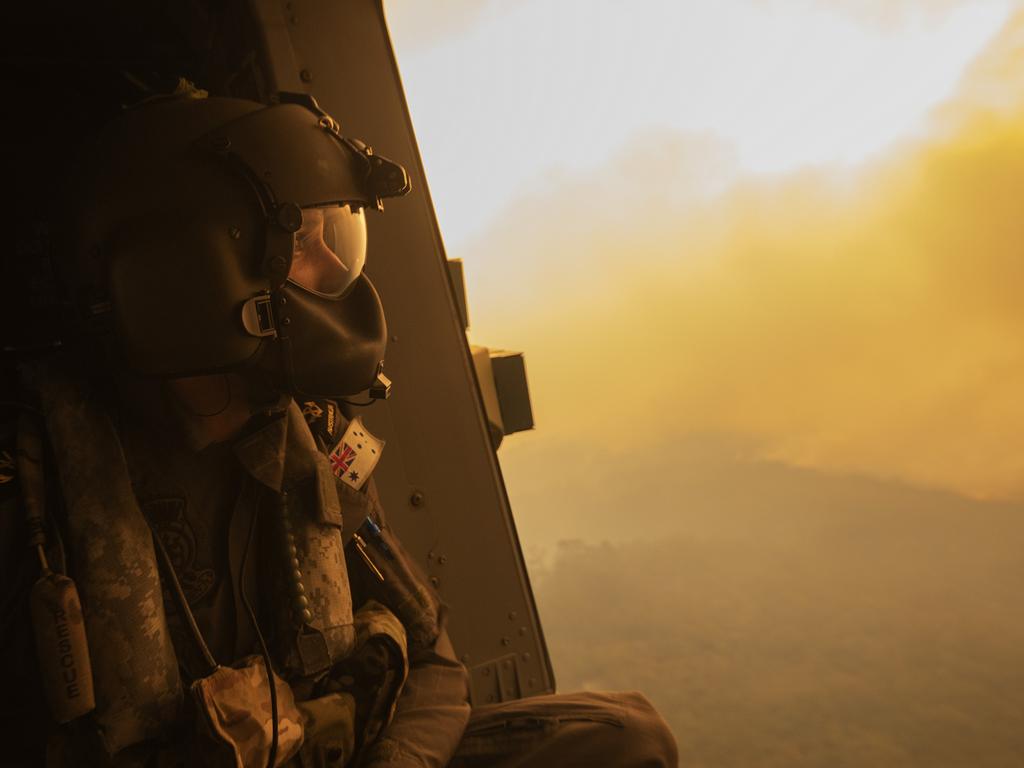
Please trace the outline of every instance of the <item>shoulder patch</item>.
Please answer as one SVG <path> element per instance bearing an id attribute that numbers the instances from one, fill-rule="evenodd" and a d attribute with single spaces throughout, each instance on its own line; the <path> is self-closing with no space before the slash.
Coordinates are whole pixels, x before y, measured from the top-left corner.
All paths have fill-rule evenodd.
<path id="1" fill-rule="evenodd" d="M 355 417 L 349 424 L 347 430 L 328 455 L 332 473 L 343 482 L 354 489 L 359 490 L 370 476 L 379 460 L 386 442 L 371 434 L 363 424 L 361 417 Z"/>
<path id="2" fill-rule="evenodd" d="M 337 404 L 330 400 L 311 400 L 301 403 L 301 411 L 311 431 L 329 445 L 333 443 L 338 429 L 340 412 Z"/>
<path id="3" fill-rule="evenodd" d="M 301 411 L 308 424 L 313 424 L 323 416 L 323 410 L 316 401 L 307 401 L 302 404 Z"/>

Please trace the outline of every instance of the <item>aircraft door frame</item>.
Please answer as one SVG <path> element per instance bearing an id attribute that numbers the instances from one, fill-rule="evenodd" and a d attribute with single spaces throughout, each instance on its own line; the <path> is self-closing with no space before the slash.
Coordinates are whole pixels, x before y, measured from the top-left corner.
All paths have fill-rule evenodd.
<path id="1" fill-rule="evenodd" d="M 369 253 L 366 271 L 381 294 L 390 333 L 385 373 L 395 382 L 392 398 L 361 410 L 368 428 L 388 442 L 375 475 L 388 518 L 450 608 L 448 628 L 459 657 L 470 670 L 475 705 L 553 692 L 555 681 L 489 427 L 477 376 L 449 275 L 448 266 L 380 0 L 251 0 L 262 46 L 262 67 L 268 91 L 308 92 L 340 123 L 343 134 L 364 140 L 409 171 L 413 191 L 404 198 L 386 201 L 384 214 L 368 213 Z"/>

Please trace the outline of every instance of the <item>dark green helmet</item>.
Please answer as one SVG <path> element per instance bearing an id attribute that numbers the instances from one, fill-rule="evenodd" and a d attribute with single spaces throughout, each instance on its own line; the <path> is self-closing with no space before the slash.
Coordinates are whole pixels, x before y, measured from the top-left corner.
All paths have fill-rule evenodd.
<path id="1" fill-rule="evenodd" d="M 170 97 L 153 100 L 130 110 L 106 128 L 79 169 L 68 249 L 72 285 L 85 316 L 109 321 L 127 366 L 142 374 L 169 377 L 248 369 L 270 373 L 284 390 L 309 396 L 341 396 L 369 387 L 383 357 L 386 333 L 380 299 L 362 270 L 366 252 L 365 208 L 380 208 L 382 198 L 404 194 L 410 187 L 404 168 L 373 153 L 365 144 L 341 136 L 337 124 L 307 96 L 268 106 L 241 99 Z"/>

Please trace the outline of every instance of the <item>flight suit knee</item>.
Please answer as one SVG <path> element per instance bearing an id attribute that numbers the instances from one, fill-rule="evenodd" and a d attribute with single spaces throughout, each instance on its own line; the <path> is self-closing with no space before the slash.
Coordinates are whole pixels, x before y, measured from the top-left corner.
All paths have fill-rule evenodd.
<path id="1" fill-rule="evenodd" d="M 628 765 L 638 768 L 675 768 L 678 764 L 678 749 L 676 741 L 667 724 L 648 699 L 638 692 L 615 693 L 627 714 L 624 732 L 622 738 L 628 742 L 629 758 Z"/>
<path id="2" fill-rule="evenodd" d="M 588 768 L 605 765 L 620 768 L 676 768 L 678 761 L 676 742 L 664 720 L 642 694 L 634 692 L 581 692 L 534 697 L 475 709 L 450 768 L 527 768 L 558 765 L 563 768 Z"/>

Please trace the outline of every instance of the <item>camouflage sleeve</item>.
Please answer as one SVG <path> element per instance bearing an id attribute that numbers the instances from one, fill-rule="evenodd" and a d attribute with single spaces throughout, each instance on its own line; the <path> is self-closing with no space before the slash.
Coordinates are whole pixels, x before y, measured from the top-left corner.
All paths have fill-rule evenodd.
<path id="1" fill-rule="evenodd" d="M 371 597 L 388 606 L 402 622 L 408 632 L 410 669 L 392 720 L 380 737 L 363 752 L 362 766 L 384 766 L 418 768 L 439 768 L 448 764 L 460 741 L 470 714 L 468 676 L 464 666 L 458 662 L 445 628 L 445 609 L 438 596 L 387 524 L 372 479 L 364 495 L 369 515 L 377 527 L 362 525 L 363 540 L 368 540 L 384 580 L 369 571 L 358 554 L 353 552 L 348 557 L 355 606 Z"/>
<path id="2" fill-rule="evenodd" d="M 440 768 L 448 764 L 460 741 L 469 718 L 468 681 L 466 670 L 456 659 L 447 633 L 442 630 L 433 648 L 421 652 L 410 660 L 411 668 L 392 721 L 380 737 L 368 750 L 362 764 L 366 766 L 388 766 L 394 768 Z"/>

